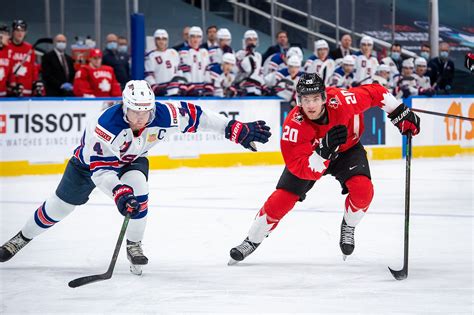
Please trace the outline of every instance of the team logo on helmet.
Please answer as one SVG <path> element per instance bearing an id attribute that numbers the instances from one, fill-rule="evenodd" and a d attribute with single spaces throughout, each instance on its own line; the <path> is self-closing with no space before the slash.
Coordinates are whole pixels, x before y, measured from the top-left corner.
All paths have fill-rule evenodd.
<path id="1" fill-rule="evenodd" d="M 313 82 L 314 84 L 313 79 L 309 79 L 305 81 L 305 84 L 313 84 Z"/>

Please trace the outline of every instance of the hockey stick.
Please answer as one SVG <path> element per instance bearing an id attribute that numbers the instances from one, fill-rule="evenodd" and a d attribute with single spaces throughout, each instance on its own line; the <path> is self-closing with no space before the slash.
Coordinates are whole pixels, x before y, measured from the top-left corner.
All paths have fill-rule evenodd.
<path id="1" fill-rule="evenodd" d="M 121 229 L 114 251 L 108 270 L 105 273 L 96 275 L 87 276 L 79 278 L 73 280 L 68 283 L 69 287 L 74 288 L 85 285 L 91 283 L 111 279 L 114 269 L 123 240 L 130 218 L 130 213 L 127 213 L 124 219 Z"/>
<path id="2" fill-rule="evenodd" d="M 449 114 L 447 114 L 436 112 L 424 110 L 413 108 L 411 108 L 412 111 L 417 112 L 434 115 L 445 117 L 453 118 L 458 119 L 472 121 L 474 121 L 474 118 L 470 117 L 461 116 Z"/>
<path id="3" fill-rule="evenodd" d="M 412 137 L 411 133 L 408 133 L 407 138 L 406 167 L 405 190 L 405 214 L 404 237 L 404 259 L 403 268 L 400 270 L 394 270 L 388 267 L 390 271 L 396 280 L 403 280 L 407 278 L 408 274 L 408 265 L 409 243 L 409 226 L 410 204 L 410 173 L 411 167 L 412 145 Z"/>

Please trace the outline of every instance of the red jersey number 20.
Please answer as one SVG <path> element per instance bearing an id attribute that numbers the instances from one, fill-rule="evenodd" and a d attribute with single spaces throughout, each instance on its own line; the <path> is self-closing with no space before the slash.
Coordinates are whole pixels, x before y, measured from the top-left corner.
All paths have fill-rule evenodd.
<path id="1" fill-rule="evenodd" d="M 290 128 L 289 126 L 285 126 L 284 129 L 283 135 L 282 136 L 282 140 L 297 143 L 298 131 L 297 129 Z"/>

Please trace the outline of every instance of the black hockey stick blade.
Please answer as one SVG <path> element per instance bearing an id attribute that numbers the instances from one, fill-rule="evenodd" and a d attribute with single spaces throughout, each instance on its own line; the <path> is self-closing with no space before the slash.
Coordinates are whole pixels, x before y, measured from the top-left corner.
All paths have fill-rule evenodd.
<path id="1" fill-rule="evenodd" d="M 68 283 L 69 288 L 74 288 L 82 286 L 91 283 L 110 279 L 112 275 L 112 274 L 105 273 L 103 274 L 87 276 L 86 276 L 79 278 L 73 280 Z"/>
<path id="2" fill-rule="evenodd" d="M 394 270 L 389 267 L 388 268 L 393 276 L 396 280 L 403 280 L 407 278 L 408 273 L 406 269 L 404 268 L 400 270 Z"/>
<path id="3" fill-rule="evenodd" d="M 108 270 L 105 273 L 96 275 L 86 276 L 72 280 L 68 284 L 69 287 L 74 288 L 82 286 L 87 284 L 96 282 L 111 279 L 114 269 L 123 240 L 130 218 L 130 213 L 127 213 L 124 219 L 114 251 Z"/>

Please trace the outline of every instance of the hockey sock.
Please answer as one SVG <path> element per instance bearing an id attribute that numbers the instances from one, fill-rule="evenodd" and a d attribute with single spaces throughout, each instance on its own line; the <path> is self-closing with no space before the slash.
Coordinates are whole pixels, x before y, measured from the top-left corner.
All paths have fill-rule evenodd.
<path id="1" fill-rule="evenodd" d="M 25 238 L 32 239 L 45 231 L 64 218 L 74 210 L 75 206 L 71 204 L 67 203 L 63 201 L 58 197 L 55 194 L 49 198 L 34 212 L 33 216 L 28 219 L 25 225 L 21 231 Z"/>
<path id="2" fill-rule="evenodd" d="M 148 184 L 145 175 L 141 171 L 135 170 L 131 170 L 122 175 L 121 180 L 123 183 L 132 187 L 135 193 L 137 200 L 140 204 L 140 212 L 132 217 L 129 223 L 126 234 L 128 240 L 134 242 L 139 242 L 143 239 L 147 221 L 148 205 Z"/>
<path id="3" fill-rule="evenodd" d="M 373 198 L 374 193 L 373 186 L 371 181 L 368 177 L 360 175 L 356 175 L 348 179 L 345 184 L 349 191 L 349 193 L 345 201 L 345 207 L 344 218 L 347 225 L 354 227 L 359 223 L 370 205 Z"/>
<path id="4" fill-rule="evenodd" d="M 281 219 L 294 207 L 295 203 L 299 200 L 299 196 L 282 189 L 277 189 L 267 200 L 257 215 L 249 231 L 248 236 L 250 242 L 257 243 L 261 243 L 265 237 L 267 237 L 271 231 L 275 229 Z"/>

